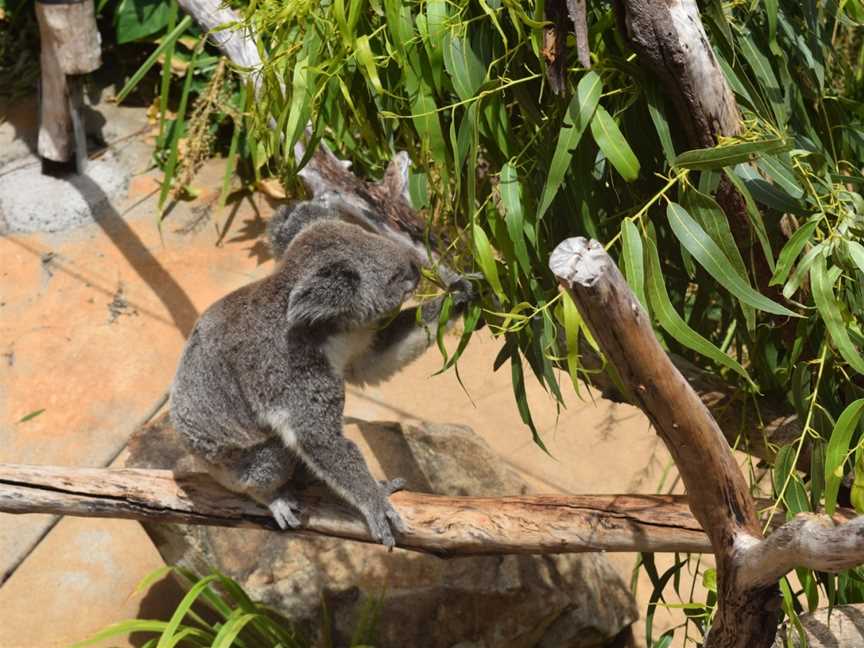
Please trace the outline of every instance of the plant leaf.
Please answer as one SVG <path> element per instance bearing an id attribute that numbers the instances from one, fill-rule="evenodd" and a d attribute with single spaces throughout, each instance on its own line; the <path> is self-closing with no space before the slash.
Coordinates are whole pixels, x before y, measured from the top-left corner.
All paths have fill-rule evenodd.
<path id="1" fill-rule="evenodd" d="M 817 309 L 835 346 L 845 361 L 860 374 L 864 374 L 864 360 L 850 339 L 846 324 L 843 319 L 829 276 L 825 254 L 818 254 L 810 269 L 811 286 Z"/>
<path id="2" fill-rule="evenodd" d="M 614 120 L 602 105 L 598 105 L 591 121 L 591 128 L 592 134 L 599 147 L 611 164 L 626 181 L 631 182 L 638 178 L 640 167 L 639 162 Z"/>
<path id="3" fill-rule="evenodd" d="M 647 291 L 654 315 L 662 328 L 681 344 L 714 361 L 734 371 L 752 384 L 752 381 L 744 368 L 734 359 L 724 353 L 709 341 L 691 328 L 679 315 L 670 301 L 663 279 L 658 252 L 654 242 L 649 238 L 644 241 L 645 245 L 647 265 Z"/>
<path id="4" fill-rule="evenodd" d="M 730 268 L 721 250 L 684 208 L 671 201 L 666 211 L 671 228 L 680 242 L 713 278 L 743 303 L 766 312 L 791 317 L 800 317 L 798 314 L 766 297 L 752 288 L 743 278 Z"/>
<path id="5" fill-rule="evenodd" d="M 597 107 L 602 89 L 602 81 L 595 72 L 589 71 L 579 82 L 576 93 L 571 100 L 560 130 L 555 150 L 546 177 L 546 181 L 539 202 L 537 212 L 537 221 L 541 219 L 551 204 L 563 181 L 570 164 L 572 152 L 577 146 Z"/>
<path id="6" fill-rule="evenodd" d="M 687 169 L 702 170 L 715 169 L 734 165 L 744 162 L 756 160 L 762 154 L 779 152 L 787 149 L 791 146 L 785 139 L 776 138 L 766 140 L 747 142 L 702 149 L 694 149 L 683 153 L 675 159 L 674 166 Z"/>
<path id="7" fill-rule="evenodd" d="M 858 399 L 847 406 L 837 420 L 831 433 L 826 452 L 824 477 L 825 481 L 825 510 L 828 515 L 833 515 L 836 509 L 836 501 L 844 474 L 843 469 L 849 450 L 851 440 L 864 412 L 864 399 Z"/>

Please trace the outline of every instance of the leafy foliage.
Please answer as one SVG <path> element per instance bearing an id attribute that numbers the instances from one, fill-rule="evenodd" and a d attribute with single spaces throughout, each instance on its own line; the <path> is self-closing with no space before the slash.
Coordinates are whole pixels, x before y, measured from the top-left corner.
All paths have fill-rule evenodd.
<path id="1" fill-rule="evenodd" d="M 236 581 L 215 571 L 205 577 L 199 577 L 182 568 L 168 566 L 155 571 L 142 580 L 137 589 L 141 593 L 166 575 L 172 574 L 185 585 L 186 593 L 168 621 L 133 619 L 120 622 L 106 628 L 87 640 L 75 644 L 72 648 L 84 648 L 112 638 L 138 634 L 155 634 L 142 645 L 146 648 L 166 648 L 179 645 L 216 648 L 308 648 L 315 646 L 333 648 L 332 633 L 325 605 L 321 631 L 322 640 L 315 644 L 297 631 L 291 621 L 272 609 L 251 599 Z M 354 631 L 349 646 L 359 648 L 374 646 L 380 599 L 368 598 L 359 607 Z"/>
<path id="2" fill-rule="evenodd" d="M 757 396 L 771 398 L 799 415 L 804 431 L 797 443 L 781 449 L 772 475 L 777 504 L 792 512 L 836 504 L 843 474 L 864 475 L 860 402 L 864 394 L 864 205 L 861 161 L 864 157 L 864 3 L 705 0 L 702 11 L 714 51 L 741 108 L 743 132 L 711 149 L 687 150 L 674 110 L 619 34 L 610 4 L 588 3 L 592 70 L 579 69 L 573 51 L 567 65 L 567 95 L 556 96 L 545 81 L 543 2 L 444 0 L 253 0 L 241 9 L 266 59 L 259 96 L 247 87 L 241 146 L 230 148 L 256 175 L 277 174 L 291 191 L 297 188 L 293 147 L 310 119 L 314 132 L 363 173 L 379 177 L 394 149 L 406 148 L 413 158 L 412 199 L 453 236 L 452 262 L 484 275 L 482 315 L 504 342 L 495 369 L 508 362 L 520 414 L 540 444 L 525 397 L 526 368 L 560 400 L 559 366 L 566 365 L 573 384 L 584 371 L 578 350 L 593 343 L 571 302 L 560 294 L 546 263 L 551 251 L 564 238 L 581 234 L 601 240 L 619 260 L 637 297 L 648 309 L 669 349 L 720 375 L 741 390 L 740 406 L 757 412 Z M 801 592 L 784 585 L 787 613 L 802 609 L 796 594 L 813 606 L 819 586 L 831 603 L 864 599 L 859 575 L 800 574 Z M 723 177 L 743 196 L 749 223 L 732 223 L 712 196 Z M 813 444 L 813 467 L 807 476 L 795 470 L 805 441 Z M 864 482 L 851 488 L 851 502 L 864 502 Z M 455 363 L 471 332 L 467 334 L 447 364 Z M 699 615 L 707 626 L 711 602 Z"/>

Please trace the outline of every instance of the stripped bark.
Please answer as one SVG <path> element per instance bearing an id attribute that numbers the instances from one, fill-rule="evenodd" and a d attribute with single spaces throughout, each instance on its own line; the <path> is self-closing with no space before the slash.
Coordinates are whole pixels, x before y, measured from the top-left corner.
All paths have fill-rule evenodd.
<path id="1" fill-rule="evenodd" d="M 399 547 L 445 556 L 563 553 L 604 551 L 627 552 L 703 552 L 711 549 L 706 537 L 689 512 L 685 499 L 679 496 L 594 495 L 577 496 L 451 497 L 404 492 L 394 494 L 391 500 L 410 530 L 396 539 Z M 143 521 L 260 528 L 278 530 L 269 511 L 248 498 L 226 491 L 205 474 L 176 475 L 167 470 L 69 468 L 45 466 L 0 465 L 0 513 L 46 513 L 87 517 L 127 518 Z M 323 535 L 373 543 L 361 517 L 334 499 L 309 492 L 302 497 L 303 509 L 301 534 Z"/>
<path id="2" fill-rule="evenodd" d="M 580 238 L 568 239 L 555 248 L 549 266 L 573 299 L 598 344 L 669 449 L 686 488 L 691 511 L 708 534 L 716 559 L 718 579 L 718 607 L 705 648 L 767 648 L 772 645 L 780 616 L 779 579 L 796 567 L 835 572 L 864 563 L 864 518 L 859 517 L 838 525 L 825 516 L 800 515 L 763 540 L 753 498 L 724 436 L 705 405 L 660 346 L 648 316 L 601 243 Z"/>

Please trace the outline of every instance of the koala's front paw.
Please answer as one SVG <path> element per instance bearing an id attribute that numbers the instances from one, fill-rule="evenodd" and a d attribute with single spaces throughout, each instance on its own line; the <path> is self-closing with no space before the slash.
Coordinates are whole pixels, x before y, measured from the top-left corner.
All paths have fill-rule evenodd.
<path id="1" fill-rule="evenodd" d="M 301 523 L 298 516 L 300 512 L 300 504 L 294 497 L 284 493 L 282 493 L 271 501 L 268 507 L 277 523 L 282 530 L 295 529 L 299 527 Z"/>
<path id="2" fill-rule="evenodd" d="M 384 499 L 380 506 L 376 506 L 373 510 L 364 511 L 364 516 L 371 535 L 374 540 L 382 544 L 390 550 L 395 546 L 395 540 L 393 532 L 403 533 L 408 529 L 401 517 L 388 501 Z"/>

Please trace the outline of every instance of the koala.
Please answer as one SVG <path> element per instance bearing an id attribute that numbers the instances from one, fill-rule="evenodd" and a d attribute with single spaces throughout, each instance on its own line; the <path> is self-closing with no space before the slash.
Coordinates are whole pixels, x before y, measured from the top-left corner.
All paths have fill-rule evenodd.
<path id="1" fill-rule="evenodd" d="M 281 529 L 297 528 L 301 506 L 292 493 L 292 477 L 302 465 L 362 514 L 374 539 L 389 548 L 395 544 L 394 534 L 406 528 L 387 496 L 405 486 L 402 478 L 380 483 L 373 478 L 358 447 L 342 434 L 345 384 L 377 384 L 419 356 L 434 341 L 443 295 L 414 308 L 399 309 L 420 282 L 420 260 L 416 250 L 344 220 L 326 201 L 309 201 L 277 212 L 268 229 L 277 265 L 272 275 L 234 291 L 208 308 L 197 322 L 184 348 L 171 390 L 170 419 L 192 454 L 203 460 L 212 476 L 228 489 L 245 494 L 267 506 Z M 464 285 L 453 291 L 455 319 L 473 297 Z"/>

